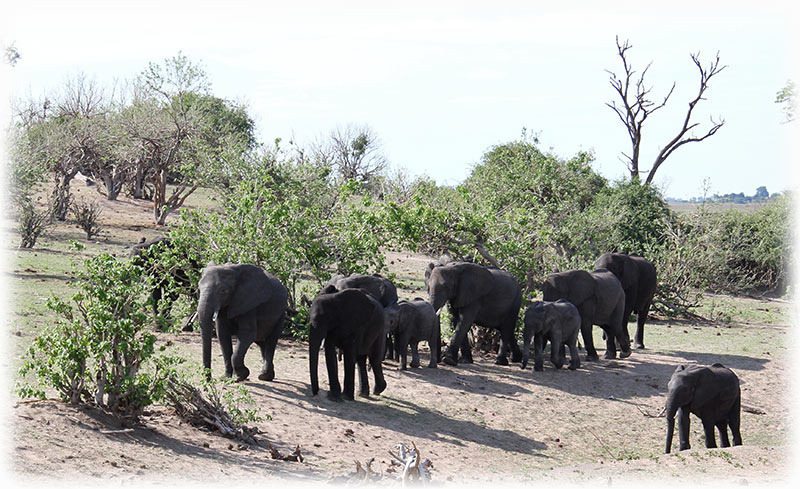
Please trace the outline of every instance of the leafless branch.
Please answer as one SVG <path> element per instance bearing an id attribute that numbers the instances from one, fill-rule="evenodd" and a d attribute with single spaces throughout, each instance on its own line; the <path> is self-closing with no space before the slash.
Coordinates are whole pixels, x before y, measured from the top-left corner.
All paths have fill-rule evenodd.
<path id="1" fill-rule="evenodd" d="M 651 97 L 652 88 L 646 85 L 645 78 L 652 63 L 648 64 L 638 75 L 629 61 L 628 52 L 632 47 L 627 40 L 622 44 L 617 36 L 616 43 L 618 52 L 623 68 L 621 77 L 609 69 L 609 82 L 616 94 L 616 100 L 605 104 L 614 111 L 625 127 L 631 144 L 630 154 L 623 151 L 621 159 L 627 166 L 632 178 L 638 178 L 641 172 L 647 174 L 646 184 L 652 182 L 657 170 L 663 163 L 678 147 L 691 142 L 700 142 L 712 136 L 723 126 L 725 121 L 711 119 L 711 127 L 704 135 L 694 136 L 690 132 L 700 124 L 691 122 L 692 113 L 698 102 L 704 98 L 710 79 L 725 69 L 725 65 L 720 64 L 719 52 L 707 68 L 703 67 L 698 54 L 691 54 L 692 60 L 700 72 L 700 86 L 697 96 L 690 102 L 683 124 L 675 137 L 662 148 L 649 170 L 641 170 L 639 160 L 642 141 L 643 125 L 650 115 L 666 106 L 677 87 L 675 82 L 660 102 L 653 101 Z"/>

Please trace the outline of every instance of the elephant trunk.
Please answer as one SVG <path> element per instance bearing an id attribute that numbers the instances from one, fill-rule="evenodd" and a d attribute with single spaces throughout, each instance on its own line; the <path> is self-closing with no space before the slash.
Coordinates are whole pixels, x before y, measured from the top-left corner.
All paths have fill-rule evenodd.
<path id="1" fill-rule="evenodd" d="M 211 343 L 215 317 L 219 310 L 219 306 L 212 301 L 207 295 L 201 293 L 198 305 L 197 314 L 199 321 L 202 337 L 202 354 L 203 364 L 206 369 L 210 369 L 211 365 Z"/>
<path id="2" fill-rule="evenodd" d="M 431 305 L 438 316 L 441 312 L 442 308 L 447 304 L 448 298 L 445 294 L 439 293 L 432 291 L 429 295 Z"/>
<path id="3" fill-rule="evenodd" d="M 669 454 L 671 451 L 671 447 L 673 438 L 675 423 L 675 418 L 679 405 L 674 392 L 670 392 L 666 403 L 665 412 L 667 423 L 667 429 L 665 453 Z"/>
<path id="4" fill-rule="evenodd" d="M 309 370 L 312 394 L 316 396 L 319 391 L 318 368 L 320 347 L 323 339 L 323 335 L 319 328 L 313 328 L 313 325 L 309 337 Z"/>

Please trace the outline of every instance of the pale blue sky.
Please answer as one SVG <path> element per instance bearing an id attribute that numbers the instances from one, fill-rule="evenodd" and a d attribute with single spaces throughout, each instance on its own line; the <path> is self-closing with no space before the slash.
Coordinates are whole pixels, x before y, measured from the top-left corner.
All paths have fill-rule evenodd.
<path id="1" fill-rule="evenodd" d="M 700 196 L 704 178 L 710 179 L 712 193 L 743 192 L 751 196 L 760 184 L 772 192 L 790 188 L 790 156 L 799 124 L 781 124 L 783 116 L 774 98 L 790 77 L 800 82 L 791 46 L 796 44 L 797 18 L 784 2 L 694 2 L 672 1 L 658 7 L 642 7 L 648 2 L 395 2 L 396 7 L 376 6 L 379 2 L 225 2 L 140 2 L 28 1 L 5 7 L 0 24 L 4 44 L 13 42 L 22 57 L 15 68 L 2 67 L 8 93 L 39 96 L 81 71 L 105 84 L 132 78 L 151 61 L 159 62 L 180 52 L 205 66 L 215 95 L 247 102 L 263 142 L 293 137 L 301 143 L 320 137 L 339 124 L 368 124 L 380 137 L 393 167 L 451 184 L 462 180 L 490 146 L 519 138 L 523 126 L 540 135 L 542 146 L 565 158 L 581 150 L 594 150 L 596 171 L 613 180 L 628 173 L 619 155 L 629 147 L 624 127 L 605 104 L 614 98 L 605 69 L 620 70 L 614 35 L 631 41 L 630 62 L 640 70 L 653 61 L 648 75 L 656 97 L 665 94 L 674 80 L 678 84 L 668 107 L 653 115 L 645 132 L 642 166 L 647 167 L 659 148 L 675 134 L 698 85 L 698 74 L 689 54 L 698 52 L 706 64 L 719 52 L 726 69 L 712 81 L 706 100 L 697 107 L 695 119 L 706 129 L 710 116 L 727 120 L 718 134 L 703 143 L 682 146 L 660 169 L 655 180 L 669 197 Z"/>

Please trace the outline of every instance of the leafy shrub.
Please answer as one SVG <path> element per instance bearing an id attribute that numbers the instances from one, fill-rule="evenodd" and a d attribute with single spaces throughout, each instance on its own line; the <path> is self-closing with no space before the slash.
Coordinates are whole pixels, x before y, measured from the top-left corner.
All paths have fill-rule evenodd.
<path id="1" fill-rule="evenodd" d="M 102 209 L 97 201 L 93 200 L 89 202 L 83 199 L 79 201 L 73 201 L 69 206 L 78 227 L 86 233 L 86 239 L 89 240 L 94 236 L 99 234 L 101 227 L 97 221 L 102 212 Z"/>
<path id="2" fill-rule="evenodd" d="M 667 204 L 658 191 L 650 185 L 643 185 L 636 181 L 619 181 L 600 190 L 590 205 L 572 220 L 564 223 L 571 237 L 570 248 L 572 253 L 581 257 L 580 261 L 590 266 L 599 255 L 608 252 L 624 252 L 648 256 L 653 248 L 663 243 L 666 237 L 666 229 L 674 221 L 674 217 Z"/>
<path id="3" fill-rule="evenodd" d="M 184 211 L 178 223 L 170 232 L 171 241 L 197 263 L 218 262 L 251 263 L 260 266 L 277 277 L 288 289 L 291 309 L 299 314 L 287 325 L 291 335 L 302 339 L 307 334 L 303 320 L 311 300 L 333 273 L 378 273 L 385 270 L 385 257 L 382 247 L 386 242 L 383 222 L 372 197 L 359 195 L 361 187 L 352 180 L 338 186 L 330 178 L 330 168 L 301 158 L 295 159 L 273 154 L 269 158 L 247 169 L 246 177 L 232 183 L 231 188 L 223 190 L 221 212 Z"/>
<path id="4" fill-rule="evenodd" d="M 18 229 L 21 239 L 19 248 L 33 248 L 36 242 L 46 231 L 52 222 L 52 217 L 49 210 L 41 211 L 36 211 L 34 204 L 30 199 L 23 199 L 19 206 L 19 212 Z"/>
<path id="5" fill-rule="evenodd" d="M 163 355 L 164 347 L 155 348 L 155 335 L 145 331 L 147 283 L 141 280 L 142 269 L 128 262 L 120 262 L 110 255 L 104 254 L 85 260 L 86 270 L 79 274 L 78 291 L 72 298 L 72 304 L 51 297 L 47 305 L 60 316 L 58 322 L 38 336 L 24 356 L 20 375 L 35 374 L 36 384 L 23 384 L 17 388 L 22 397 L 44 397 L 46 389 L 55 388 L 63 400 L 76 404 L 93 402 L 116 414 L 136 418 L 144 408 L 160 399 L 164 394 L 168 377 L 182 360 Z"/>

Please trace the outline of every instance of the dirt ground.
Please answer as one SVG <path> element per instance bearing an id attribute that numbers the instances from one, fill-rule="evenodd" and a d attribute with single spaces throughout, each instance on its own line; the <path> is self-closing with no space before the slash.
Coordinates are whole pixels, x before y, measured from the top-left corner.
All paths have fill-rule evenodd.
<path id="1" fill-rule="evenodd" d="M 42 485 L 56 483 L 132 485 L 223 485 L 229 481 L 325 484 L 330 481 L 342 481 L 355 470 L 355 460 L 365 465 L 372 457 L 378 485 L 399 484 L 399 472 L 388 453 L 399 443 L 414 444 L 433 465 L 433 482 L 450 485 L 493 483 L 631 485 L 640 481 L 656 485 L 784 485 L 792 478 L 796 457 L 788 432 L 791 390 L 787 349 L 791 346 L 790 324 L 738 324 L 722 328 L 717 325 L 654 321 L 647 329 L 647 349 L 635 352 L 629 359 L 584 363 L 579 371 L 555 370 L 546 361 L 544 373 L 493 364 L 493 356 L 477 357 L 475 364 L 426 369 L 428 350 L 423 348 L 421 368 L 399 371 L 394 360 L 383 363 L 389 388 L 380 396 L 339 403 L 326 400 L 327 378 L 323 361 L 320 367 L 321 395 L 310 397 L 307 344 L 281 340 L 276 356 L 276 380 L 262 383 L 254 377 L 245 382 L 266 420 L 258 424 L 262 438 L 286 455 L 299 446 L 304 462 L 273 461 L 267 449 L 246 446 L 184 423 L 166 406 L 149 409 L 140 426 L 129 428 L 95 408 L 75 408 L 54 400 L 24 402 L 12 395 L 7 415 L 10 477 L 22 484 Z M 711 364 L 718 360 L 733 369 L 741 378 L 743 401 L 742 428 L 744 446 L 705 450 L 700 420 L 692 417 L 691 450 L 664 455 L 665 419 L 659 416 L 670 374 L 681 363 Z M 148 209 L 121 200 L 104 217 L 110 226 L 104 240 L 118 243 L 121 251 L 138 236 L 158 234 L 148 226 Z M 418 288 L 427 257 L 396 253 L 388 257 L 402 287 L 400 297 L 425 296 Z M 197 362 L 201 353 L 198 333 L 159 334 Z M 251 371 L 259 371 L 257 348 L 245 358 Z M 10 342 L 27 341 L 12 325 L 6 337 Z M 221 374 L 222 361 L 215 343 L 213 369 Z M 777 307 L 773 301 L 754 301 L 753 307 Z M 598 329 L 595 342 L 602 346 Z"/>

